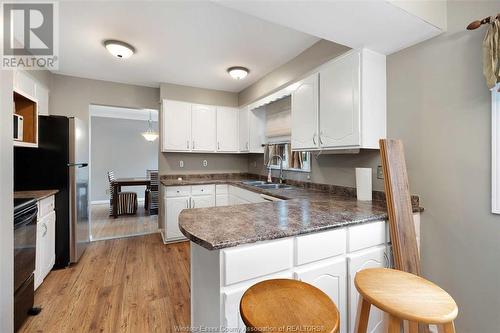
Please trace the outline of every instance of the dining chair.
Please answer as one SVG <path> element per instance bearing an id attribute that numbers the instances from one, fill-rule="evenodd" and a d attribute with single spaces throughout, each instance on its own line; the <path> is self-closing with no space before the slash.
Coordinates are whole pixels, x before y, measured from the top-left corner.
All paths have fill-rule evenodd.
<path id="1" fill-rule="evenodd" d="M 148 211 L 150 215 L 158 215 L 158 209 L 159 187 L 159 175 L 158 170 L 147 170 L 147 176 L 150 180 L 150 186 L 146 189 L 145 198 L 145 207 Z"/>
<path id="2" fill-rule="evenodd" d="M 117 215 L 131 215 L 136 214 L 138 206 L 137 201 L 137 194 L 134 192 L 126 192 L 118 191 L 118 196 L 116 201 L 117 207 Z M 115 177 L 113 171 L 108 171 L 108 178 L 110 189 L 110 211 L 109 213 L 111 217 L 113 214 L 113 207 L 115 203 L 114 193 L 114 185 Z"/>

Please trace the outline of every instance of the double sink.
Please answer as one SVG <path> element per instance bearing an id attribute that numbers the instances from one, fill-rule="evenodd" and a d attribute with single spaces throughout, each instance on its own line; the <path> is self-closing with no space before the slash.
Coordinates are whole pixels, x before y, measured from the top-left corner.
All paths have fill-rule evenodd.
<path id="1" fill-rule="evenodd" d="M 294 188 L 291 186 L 286 184 L 274 183 L 268 183 L 264 181 L 244 181 L 243 184 L 251 186 L 262 189 L 289 189 Z"/>

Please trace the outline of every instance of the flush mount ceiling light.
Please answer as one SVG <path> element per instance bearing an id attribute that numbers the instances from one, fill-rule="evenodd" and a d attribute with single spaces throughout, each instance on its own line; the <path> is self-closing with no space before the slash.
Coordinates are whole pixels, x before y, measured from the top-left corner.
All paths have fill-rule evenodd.
<path id="1" fill-rule="evenodd" d="M 109 52 L 114 56 L 118 58 L 128 58 L 134 54 L 135 50 L 135 48 L 129 44 L 126 43 L 121 41 L 113 40 L 106 40 L 105 42 L 104 40 L 104 45 Z"/>
<path id="2" fill-rule="evenodd" d="M 148 129 L 147 131 L 142 133 L 142 135 L 146 140 L 151 142 L 155 141 L 158 137 L 158 133 L 153 130 L 152 125 L 151 111 L 149 111 L 149 118 L 148 125 Z"/>
<path id="3" fill-rule="evenodd" d="M 228 74 L 234 79 L 236 80 L 240 80 L 245 78 L 248 74 L 249 73 L 249 69 L 241 66 L 235 66 L 227 69 Z"/>

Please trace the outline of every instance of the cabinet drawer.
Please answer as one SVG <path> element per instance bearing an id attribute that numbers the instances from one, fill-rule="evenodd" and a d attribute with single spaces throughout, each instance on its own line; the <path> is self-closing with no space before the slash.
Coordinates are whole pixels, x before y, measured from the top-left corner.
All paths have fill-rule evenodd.
<path id="1" fill-rule="evenodd" d="M 239 282 L 281 271 L 288 269 L 292 267 L 293 245 L 293 239 L 284 239 L 286 240 L 273 241 L 260 244 L 257 245 L 253 244 L 246 246 L 230 249 L 222 250 L 223 262 L 223 268 L 224 284 L 228 285 Z"/>
<path id="2" fill-rule="evenodd" d="M 315 233 L 308 235 L 296 237 L 295 242 L 296 245 L 295 250 L 295 264 L 300 265 L 316 261 L 343 254 L 346 252 L 346 228 L 340 228 L 338 229 L 319 233 Z"/>
<path id="3" fill-rule="evenodd" d="M 172 197 L 189 196 L 191 191 L 191 186 L 167 186 L 165 191 L 166 197 Z"/>
<path id="4" fill-rule="evenodd" d="M 217 195 L 222 194 L 228 194 L 228 186 L 227 184 L 224 184 L 220 185 L 216 185 L 216 193 Z"/>
<path id="5" fill-rule="evenodd" d="M 54 196 L 50 196 L 50 197 L 40 200 L 38 204 L 39 204 L 38 209 L 39 209 L 38 214 L 39 219 L 43 218 L 52 212 L 55 208 L 55 203 Z"/>
<path id="6" fill-rule="evenodd" d="M 386 221 L 376 221 L 378 222 L 373 222 L 349 227 L 347 233 L 348 231 L 348 252 L 356 251 L 378 245 L 386 243 Z"/>
<path id="7" fill-rule="evenodd" d="M 191 186 L 191 193 L 193 196 L 198 195 L 207 195 L 214 194 L 215 192 L 215 185 L 211 184 L 213 185 L 195 185 Z"/>

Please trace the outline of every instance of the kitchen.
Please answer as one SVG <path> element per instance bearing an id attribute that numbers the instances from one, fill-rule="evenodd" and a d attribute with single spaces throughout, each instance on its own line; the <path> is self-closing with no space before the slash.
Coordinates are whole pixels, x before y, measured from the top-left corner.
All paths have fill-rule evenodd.
<path id="1" fill-rule="evenodd" d="M 489 25 L 470 31 L 464 29 L 470 22 L 499 12 L 498 2 L 436 2 L 429 17 L 410 6 L 381 2 L 349 4 L 332 3 L 338 23 L 351 24 L 352 29 L 338 29 L 336 24 L 322 26 L 326 4 L 317 4 L 306 10 L 312 20 L 300 21 L 301 6 L 290 5 L 284 19 L 272 2 L 251 6 L 226 2 L 128 4 L 118 10 L 123 14 L 137 11 L 155 23 L 142 25 L 157 30 L 194 53 L 180 57 L 160 44 L 156 52 L 167 59 L 153 70 L 143 65 L 156 35 L 136 37 L 117 15 L 109 26 L 125 29 L 120 33 L 107 31 L 102 22 L 119 8 L 111 2 L 104 2 L 98 16 L 86 18 L 102 32 L 79 47 L 76 29 L 60 30 L 61 71 L 2 71 L 2 109 L 12 110 L 13 91 L 27 92 L 31 81 L 37 112 L 42 115 L 79 118 L 88 129 L 90 104 L 146 109 L 160 109 L 158 167 L 160 177 L 158 234 L 89 243 L 79 262 L 60 269 L 51 269 L 54 249 L 47 247 L 43 280 L 35 293 L 33 305 L 42 311 L 27 320 L 22 331 L 172 331 L 176 328 L 211 327 L 244 328 L 250 320 L 238 312 L 243 293 L 259 281 L 281 278 L 307 282 L 321 289 L 339 310 L 340 332 L 354 332 L 358 296 L 353 278 L 366 260 L 376 267 L 395 267 L 384 192 L 386 185 L 378 139 L 399 137 L 404 143 L 416 240 L 419 247 L 422 276 L 448 291 L 458 305 L 457 331 L 495 332 L 499 324 L 495 311 L 498 270 L 486 264 L 497 252 L 498 217 L 490 212 L 492 200 L 490 172 L 491 118 L 495 93 L 486 87 L 482 71 L 482 39 Z M 2 118 L 2 188 L 20 189 L 13 178 L 29 163 L 15 163 L 14 152 L 36 147 L 12 147 L 12 115 L 8 122 Z M 94 10 L 97 4 L 59 3 L 61 27 L 85 27 L 89 22 L 70 13 Z M 100 40 L 112 37 L 127 42 L 133 55 L 125 59 L 110 55 Z M 13 331 L 13 293 L 2 293 L 2 331 Z M 58 204 L 58 192 L 47 192 L 38 206 L 42 219 L 67 204 Z M 354 12 L 381 29 L 355 31 L 356 23 L 343 18 Z M 371 309 L 368 331 L 385 331 L 382 311 Z M 12 197 L 5 190 L 2 194 L 2 220 L 12 220 Z M 155 18 L 170 18 L 168 28 L 194 44 L 185 43 L 168 34 Z M 80 66 L 75 50 L 95 61 L 90 67 Z M 367 14 L 375 11 L 399 27 L 399 31 Z M 182 24 L 182 17 L 201 21 L 191 31 Z M 2 253 L 14 247 L 14 238 L 2 239 Z M 63 224 L 56 216 L 54 238 L 59 241 Z M 66 308 L 59 323 L 50 314 Z M 14 267 L 12 259 L 2 258 L 1 267 Z M 2 274 L 0 281 L 14 288 L 12 279 Z M 78 168 L 89 161 L 67 159 Z M 482 282 L 476 288 L 470 285 L 471 278 Z M 106 269 L 92 271 L 93 262 Z M 231 49 L 223 48 L 226 40 L 232 40 Z M 56 185 L 42 190 L 61 191 Z M 48 221 L 47 235 L 54 230 Z M 201 23 L 216 18 L 216 24 Z M 237 30 L 222 29 L 232 24 Z"/>

